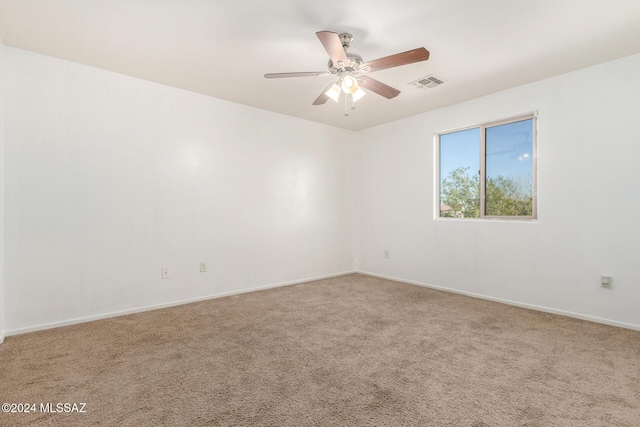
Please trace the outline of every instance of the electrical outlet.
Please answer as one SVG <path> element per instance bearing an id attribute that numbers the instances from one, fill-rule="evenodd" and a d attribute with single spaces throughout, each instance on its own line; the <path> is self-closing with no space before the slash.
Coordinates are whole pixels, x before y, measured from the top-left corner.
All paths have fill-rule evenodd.
<path id="1" fill-rule="evenodd" d="M 601 287 L 604 288 L 611 289 L 612 287 L 612 280 L 611 276 L 601 276 Z"/>
<path id="2" fill-rule="evenodd" d="M 161 278 L 163 279 L 167 279 L 171 276 L 169 276 L 169 272 L 167 267 L 163 267 L 161 270 Z"/>
<path id="3" fill-rule="evenodd" d="M 207 272 L 207 264 L 203 262 L 201 262 L 200 265 L 200 272 Z"/>

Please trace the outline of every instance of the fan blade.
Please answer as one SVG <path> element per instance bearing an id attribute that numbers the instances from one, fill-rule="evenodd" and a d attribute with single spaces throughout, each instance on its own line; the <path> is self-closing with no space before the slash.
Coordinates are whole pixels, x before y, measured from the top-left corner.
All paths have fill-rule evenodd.
<path id="1" fill-rule="evenodd" d="M 427 60 L 429 57 L 429 51 L 422 47 L 416 49 L 366 62 L 361 65 L 360 69 L 365 72 L 371 72 L 404 65 Z"/>
<path id="2" fill-rule="evenodd" d="M 293 72 L 289 73 L 269 73 L 264 75 L 264 77 L 269 79 L 278 78 L 301 77 L 327 76 L 333 75 L 328 72 Z"/>
<path id="3" fill-rule="evenodd" d="M 333 32 L 325 31 L 316 32 L 316 34 L 323 45 L 329 56 L 333 62 L 333 64 L 337 66 L 338 62 L 342 62 L 345 66 L 349 66 L 349 61 L 347 57 L 344 49 L 341 42 L 338 34 Z"/>
<path id="4" fill-rule="evenodd" d="M 400 91 L 383 83 L 371 78 L 367 76 L 365 77 L 359 77 L 358 81 L 361 87 L 363 87 L 384 97 L 390 99 L 396 97 L 400 92 Z"/>
<path id="5" fill-rule="evenodd" d="M 334 82 L 333 82 L 328 85 L 313 103 L 312 105 L 321 105 L 325 103 L 329 98 L 327 94 L 326 96 L 326 92 L 336 83 Z"/>

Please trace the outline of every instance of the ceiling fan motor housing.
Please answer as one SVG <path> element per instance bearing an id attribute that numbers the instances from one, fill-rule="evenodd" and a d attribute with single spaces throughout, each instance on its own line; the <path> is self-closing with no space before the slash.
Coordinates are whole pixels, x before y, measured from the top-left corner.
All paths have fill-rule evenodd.
<path id="1" fill-rule="evenodd" d="M 349 64 L 346 64 L 342 67 L 336 66 L 341 64 L 334 64 L 331 58 L 328 63 L 329 72 L 333 74 L 339 74 L 346 71 L 352 72 L 356 72 L 360 70 L 360 67 L 363 62 L 361 56 L 356 53 L 350 52 L 346 52 L 347 59 L 349 60 Z"/>

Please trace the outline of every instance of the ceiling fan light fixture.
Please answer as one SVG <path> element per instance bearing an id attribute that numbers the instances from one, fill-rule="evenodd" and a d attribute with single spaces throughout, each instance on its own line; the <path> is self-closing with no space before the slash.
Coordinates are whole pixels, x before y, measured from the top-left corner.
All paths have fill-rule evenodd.
<path id="1" fill-rule="evenodd" d="M 338 102 L 341 90 L 341 87 L 337 84 L 333 84 L 325 93 L 327 96 L 336 102 Z"/>
<path id="2" fill-rule="evenodd" d="M 354 77 L 350 76 L 345 76 L 341 84 L 342 91 L 346 93 L 349 93 L 353 95 L 359 88 L 357 81 Z"/>

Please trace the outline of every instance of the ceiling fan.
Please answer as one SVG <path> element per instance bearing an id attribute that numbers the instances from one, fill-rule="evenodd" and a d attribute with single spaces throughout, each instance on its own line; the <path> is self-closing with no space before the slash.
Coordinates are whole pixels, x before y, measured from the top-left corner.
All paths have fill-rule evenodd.
<path id="1" fill-rule="evenodd" d="M 396 97 L 400 91 L 364 74 L 427 60 L 430 53 L 423 47 L 370 61 L 364 62 L 361 56 L 356 53 L 347 51 L 354 37 L 348 33 L 338 33 L 327 31 L 321 31 L 316 34 L 329 56 L 328 71 L 307 72 L 271 73 L 263 75 L 267 79 L 278 78 L 328 76 L 337 76 L 338 80 L 331 83 L 314 101 L 312 105 L 320 105 L 331 99 L 338 102 L 340 95 L 344 92 L 345 110 L 345 115 L 348 115 L 348 109 L 354 109 L 352 104 L 366 94 L 362 87 L 389 99 Z"/>

